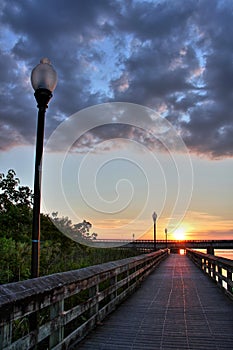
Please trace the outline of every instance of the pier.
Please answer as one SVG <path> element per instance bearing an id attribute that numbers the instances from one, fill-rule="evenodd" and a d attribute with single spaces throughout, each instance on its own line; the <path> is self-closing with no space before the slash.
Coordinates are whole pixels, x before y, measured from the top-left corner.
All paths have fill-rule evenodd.
<path id="1" fill-rule="evenodd" d="M 233 345 L 233 303 L 199 270 L 195 266 L 187 257 L 176 254 L 172 254 L 147 278 L 142 287 L 100 326 L 78 347 L 73 349 L 88 350 L 95 349 L 112 350 L 123 349 L 128 350 L 133 349 L 137 350 L 174 349 L 201 349 L 205 350 L 222 349 L 231 349 Z"/>
<path id="2" fill-rule="evenodd" d="M 187 255 L 169 254 L 169 250 L 165 249 L 159 251 L 130 258 L 76 270 L 0 286 L 0 350 L 45 349 L 121 350 L 184 349 L 221 349 L 231 349 L 233 342 L 233 261 L 187 249 Z"/>

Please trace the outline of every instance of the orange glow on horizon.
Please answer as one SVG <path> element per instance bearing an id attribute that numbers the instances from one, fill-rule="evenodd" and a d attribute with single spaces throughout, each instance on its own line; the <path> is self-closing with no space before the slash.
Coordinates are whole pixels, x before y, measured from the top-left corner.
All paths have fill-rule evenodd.
<path id="1" fill-rule="evenodd" d="M 198 239 L 202 240 L 220 239 L 232 239 L 232 233 L 233 220 L 231 219 L 225 220 L 219 217 L 210 215 L 206 213 L 200 212 L 189 211 L 182 222 L 175 228 L 169 227 L 169 218 L 164 216 L 159 217 L 156 223 L 156 240 L 166 240 L 165 228 L 167 228 L 167 240 L 194 240 Z M 125 228 L 127 225 L 129 220 L 125 218 L 119 219 L 112 218 L 104 219 L 106 218 L 96 220 L 92 228 L 94 232 L 97 232 L 98 238 L 103 239 L 133 239 L 131 238 L 142 240 L 153 240 L 153 225 L 150 221 L 151 226 L 148 229 L 148 220 L 143 220 L 135 222 L 135 228 L 132 224 L 132 229 Z M 90 222 L 94 222 L 93 218 L 87 218 Z"/>

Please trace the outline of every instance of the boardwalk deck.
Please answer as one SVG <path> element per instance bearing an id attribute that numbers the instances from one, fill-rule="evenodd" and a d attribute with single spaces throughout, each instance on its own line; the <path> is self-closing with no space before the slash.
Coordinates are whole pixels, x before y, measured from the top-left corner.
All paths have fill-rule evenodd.
<path id="1" fill-rule="evenodd" d="M 126 350 L 185 349 L 206 350 L 211 349 L 228 350 L 233 349 L 233 304 L 212 281 L 207 278 L 186 256 L 171 255 L 145 280 L 139 290 L 126 301 L 85 339 L 82 343 L 72 348 L 82 350 Z"/>

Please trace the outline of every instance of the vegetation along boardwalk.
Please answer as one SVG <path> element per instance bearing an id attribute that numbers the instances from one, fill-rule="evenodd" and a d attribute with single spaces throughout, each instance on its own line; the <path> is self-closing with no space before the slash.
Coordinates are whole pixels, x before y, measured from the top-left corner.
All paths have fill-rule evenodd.
<path id="1" fill-rule="evenodd" d="M 110 350 L 131 349 L 137 350 L 164 349 L 222 349 L 233 349 L 233 302 L 225 296 L 223 292 L 208 278 L 185 256 L 172 254 L 144 281 L 140 289 L 127 300 L 82 342 L 72 349 L 92 350 L 96 349 Z"/>

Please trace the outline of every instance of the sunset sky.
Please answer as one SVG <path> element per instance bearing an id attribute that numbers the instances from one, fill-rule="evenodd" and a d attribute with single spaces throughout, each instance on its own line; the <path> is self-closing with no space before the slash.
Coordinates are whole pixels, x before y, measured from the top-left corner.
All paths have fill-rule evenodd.
<path id="1" fill-rule="evenodd" d="M 43 211 L 49 213 L 58 211 L 59 216 L 69 216 L 74 223 L 85 219 L 91 222 L 99 238 L 146 238 L 153 238 L 152 212 L 158 213 L 157 226 L 158 238 L 164 239 L 164 228 L 168 227 L 168 238 L 173 239 L 183 236 L 187 239 L 233 239 L 233 40 L 233 2 L 229 0 L 179 0 L 162 1 L 120 0 L 88 0 L 82 1 L 46 0 L 4 1 L 0 2 L 0 75 L 1 79 L 0 110 L 0 173 L 13 168 L 23 184 L 33 188 L 35 141 L 37 110 L 30 81 L 31 70 L 37 65 L 42 57 L 49 57 L 58 74 L 58 84 L 46 114 L 45 140 L 46 145 L 43 169 Z"/>

